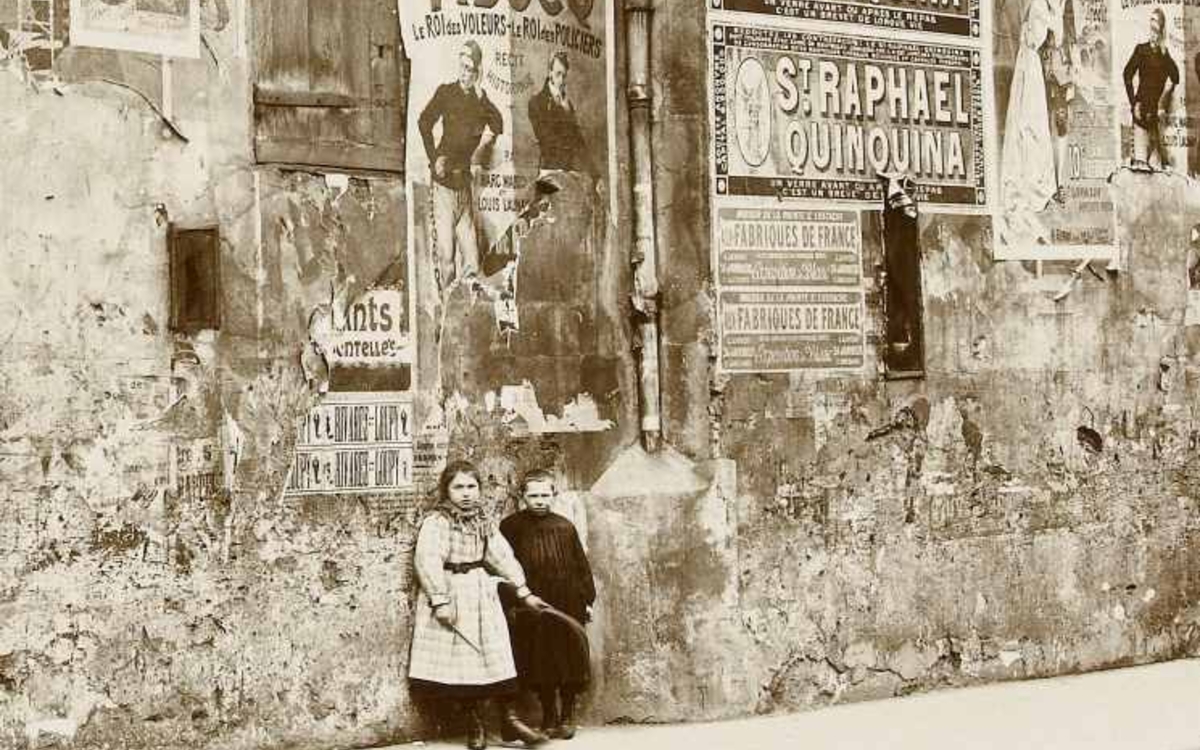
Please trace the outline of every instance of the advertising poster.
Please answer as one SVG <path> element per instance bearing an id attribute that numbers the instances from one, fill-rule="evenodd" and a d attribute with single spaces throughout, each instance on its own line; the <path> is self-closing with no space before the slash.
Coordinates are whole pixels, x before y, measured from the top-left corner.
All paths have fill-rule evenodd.
<path id="1" fill-rule="evenodd" d="M 511 253 L 511 234 L 518 215 L 556 187 L 549 173 L 584 173 L 598 180 L 607 174 L 609 108 L 607 13 L 606 2 L 451 3 L 440 0 L 399 0 L 398 9 L 406 52 L 411 61 L 407 151 L 412 248 L 430 268 L 442 300 L 454 285 L 488 274 L 499 264 L 493 257 Z M 517 326 L 515 316 L 502 316 L 510 326 Z M 514 294 L 511 283 L 500 294 Z"/>
<path id="2" fill-rule="evenodd" d="M 1110 0 L 1009 0 L 993 2 L 994 26 L 992 53 L 997 151 L 994 220 L 996 259 L 1047 259 L 1112 258 L 1116 244 L 1115 213 L 1107 179 L 1121 163 L 1118 119 L 1127 108 L 1124 91 L 1113 83 L 1113 33 L 1120 23 L 1111 14 Z"/>
<path id="3" fill-rule="evenodd" d="M 984 206 L 989 198 L 985 170 L 982 55 L 977 49 L 931 41 L 900 41 L 887 34 L 865 36 L 805 30 L 795 21 L 785 27 L 716 22 L 710 28 L 716 195 L 881 203 L 884 194 L 880 175 L 906 172 L 916 181 L 919 202 L 928 207 L 973 208 Z"/>
<path id="4" fill-rule="evenodd" d="M 1196 71 L 1188 69 L 1188 44 L 1200 27 L 1193 28 L 1200 6 L 1183 0 L 1114 0 L 1113 87 L 1119 94 L 1118 120 L 1120 131 L 1122 164 L 1136 171 L 1166 170 L 1184 172 L 1194 171 L 1194 127 L 1189 124 L 1197 103 L 1187 101 L 1189 92 L 1195 98 Z"/>
<path id="5" fill-rule="evenodd" d="M 857 212 L 721 207 L 718 211 L 718 279 L 722 286 L 759 287 L 798 286 L 845 287 L 858 288 L 861 280 L 861 231 Z"/>
<path id="6" fill-rule="evenodd" d="M 723 206 L 717 210 L 717 266 L 719 293 L 722 368 L 729 372 L 756 372 L 806 370 L 842 370 L 862 368 L 864 361 L 864 300 L 861 284 L 861 222 L 857 211 L 759 208 Z"/>
<path id="7" fill-rule="evenodd" d="M 332 326 L 327 346 L 329 362 L 334 365 L 368 367 L 399 365 L 411 365 L 413 361 L 413 347 L 408 319 L 408 302 L 403 290 L 395 288 L 379 288 L 366 291 L 356 302 L 343 309 L 336 305 L 332 309 Z"/>
<path id="8" fill-rule="evenodd" d="M 782 290 L 778 291 L 741 291 L 721 290 L 722 367 L 729 372 L 760 372 L 817 369 L 857 369 L 863 365 L 863 293 L 859 290 L 833 291 Z"/>
<path id="9" fill-rule="evenodd" d="M 713 0 L 713 9 L 758 14 L 780 19 L 804 19 L 812 21 L 858 25 L 883 31 L 902 32 L 937 33 L 972 38 L 980 36 L 980 0 L 931 0 L 927 2 L 915 2 L 911 0 Z"/>
<path id="10" fill-rule="evenodd" d="M 200 57 L 200 0 L 70 0 L 70 45 L 75 46 L 87 46 L 141 52 L 176 57 Z"/>
<path id="11" fill-rule="evenodd" d="M 375 392 L 355 393 L 333 392 L 325 395 L 321 403 L 312 409 L 297 426 L 296 448 L 285 487 L 285 496 L 390 492 L 412 489 L 414 485 L 413 415 L 411 392 Z"/>

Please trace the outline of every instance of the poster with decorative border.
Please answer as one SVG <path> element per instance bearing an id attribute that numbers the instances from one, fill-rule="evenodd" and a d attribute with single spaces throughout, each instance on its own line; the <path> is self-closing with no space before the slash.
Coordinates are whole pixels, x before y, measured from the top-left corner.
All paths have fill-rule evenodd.
<path id="1" fill-rule="evenodd" d="M 976 39 L 981 33 L 981 0 L 710 0 L 713 10 L 748 13 L 779 19 L 798 19 L 863 27 L 891 33 L 915 32 L 922 34 L 935 33 Z"/>
<path id="2" fill-rule="evenodd" d="M 982 209 L 988 201 L 982 57 L 979 50 L 937 41 L 922 42 L 809 30 L 796 21 L 786 28 L 719 21 L 710 27 L 715 195 L 864 202 L 879 205 L 884 195 L 880 175 L 897 172 L 910 174 L 917 183 L 918 200 L 926 207 Z"/>
<path id="3" fill-rule="evenodd" d="M 1196 91 L 1198 68 L 1192 58 L 1198 48 L 1194 40 L 1200 32 L 1200 5 L 1193 0 L 1114 0 L 1112 85 L 1118 101 L 1116 108 L 1121 144 L 1121 163 L 1137 171 L 1168 171 L 1192 174 L 1197 173 L 1196 122 L 1198 105 Z"/>

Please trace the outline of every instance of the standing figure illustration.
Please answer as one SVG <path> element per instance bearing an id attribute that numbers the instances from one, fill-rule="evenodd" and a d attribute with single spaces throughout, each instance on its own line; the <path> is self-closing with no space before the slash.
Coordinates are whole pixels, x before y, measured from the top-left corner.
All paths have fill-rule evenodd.
<path id="1" fill-rule="evenodd" d="M 473 183 L 495 138 L 503 132 L 503 122 L 500 112 L 480 86 L 482 55 L 480 44 L 468 39 L 459 50 L 459 79 L 440 85 L 419 116 L 418 127 L 432 172 L 431 200 L 434 267 L 439 289 L 443 293 L 455 279 L 471 278 L 479 272 L 479 230 L 474 203 Z M 440 138 L 435 140 L 435 126 L 441 124 Z"/>
<path id="2" fill-rule="evenodd" d="M 1163 119 L 1167 116 L 1175 86 L 1179 83 L 1179 71 L 1166 46 L 1166 16 L 1161 7 L 1157 6 L 1151 10 L 1149 20 L 1150 39 L 1136 46 L 1124 68 L 1123 75 L 1127 97 L 1131 107 L 1134 136 L 1132 166 L 1135 170 L 1151 170 L 1150 157 L 1157 156 L 1158 166 L 1162 170 L 1170 167 L 1170 158 L 1162 132 Z"/>
<path id="3" fill-rule="evenodd" d="M 1059 205 L 1065 205 L 1067 196 L 1064 185 L 1066 177 L 1064 171 L 1070 123 L 1070 105 L 1075 95 L 1074 80 L 1078 56 L 1073 0 L 1061 0 L 1058 6 L 1050 3 L 1052 18 L 1055 22 L 1051 23 L 1039 51 L 1043 71 L 1053 157 L 1055 186 L 1052 200 Z"/>
<path id="4" fill-rule="evenodd" d="M 1008 244 L 1045 241 L 1045 228 L 1037 216 L 1047 209 L 1066 202 L 1064 166 L 1068 142 L 1070 105 L 1075 93 L 1074 74 L 1077 67 L 1076 22 L 1072 0 L 1030 0 L 1024 9 L 1006 112 L 1001 157 L 1000 197 L 1003 213 L 998 231 Z"/>
<path id="5" fill-rule="evenodd" d="M 558 51 L 552 56 L 548 73 L 544 85 L 528 102 L 528 115 L 539 149 L 539 168 L 542 172 L 555 170 L 572 171 L 587 171 L 587 155 L 583 135 L 576 114 L 575 106 L 567 95 L 567 79 L 570 68 L 569 60 L 565 52 Z"/>

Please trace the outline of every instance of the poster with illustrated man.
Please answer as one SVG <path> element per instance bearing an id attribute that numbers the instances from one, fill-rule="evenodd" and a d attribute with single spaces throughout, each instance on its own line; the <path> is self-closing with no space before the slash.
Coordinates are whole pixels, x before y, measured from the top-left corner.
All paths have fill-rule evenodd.
<path id="1" fill-rule="evenodd" d="M 406 52 L 411 61 L 407 151 L 411 225 L 410 244 L 419 267 L 429 268 L 436 292 L 422 297 L 443 302 L 455 286 L 480 286 L 496 275 L 496 257 L 514 254 L 512 235 L 519 216 L 526 226 L 542 197 L 557 189 L 556 174 L 586 175 L 594 184 L 608 169 L 608 75 L 605 3 L 592 0 L 470 3 L 465 0 L 399 0 L 398 9 Z M 499 299 L 514 293 L 510 278 L 499 288 L 487 290 Z"/>
<path id="2" fill-rule="evenodd" d="M 1137 172 L 1167 171 L 1186 171 L 1188 167 L 1186 109 L 1184 105 L 1185 74 L 1184 7 L 1180 0 L 1145 1 L 1117 0 L 1117 22 L 1113 39 L 1114 58 L 1113 73 L 1114 85 L 1122 91 L 1122 105 L 1119 109 L 1123 165 Z"/>
<path id="3" fill-rule="evenodd" d="M 1113 20 L 1108 0 L 1018 0 L 994 3 L 993 70 L 997 112 L 998 186 L 995 208 L 995 251 L 997 259 L 1112 258 L 1115 246 L 1115 211 L 1106 180 L 1120 164 L 1117 118 L 1125 95 L 1112 85 Z"/>

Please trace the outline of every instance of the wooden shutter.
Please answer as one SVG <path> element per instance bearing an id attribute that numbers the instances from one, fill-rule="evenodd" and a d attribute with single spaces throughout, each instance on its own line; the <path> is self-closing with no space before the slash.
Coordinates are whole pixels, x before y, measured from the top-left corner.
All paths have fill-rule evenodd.
<path id="1" fill-rule="evenodd" d="M 261 163 L 285 163 L 347 169 L 402 171 L 404 162 L 404 105 L 406 86 L 395 0 L 253 0 L 257 71 L 254 99 L 256 159 Z"/>

